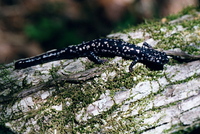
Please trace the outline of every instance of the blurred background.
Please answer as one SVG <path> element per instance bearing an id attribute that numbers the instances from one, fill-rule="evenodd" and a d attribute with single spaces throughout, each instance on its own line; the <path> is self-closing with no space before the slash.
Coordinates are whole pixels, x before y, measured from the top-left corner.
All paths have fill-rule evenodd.
<path id="1" fill-rule="evenodd" d="M 48 50 L 61 48 L 80 43 L 84 41 L 92 40 L 97 38 L 104 37 L 111 32 L 123 29 L 131 26 L 135 26 L 141 23 L 146 19 L 157 18 L 161 18 L 170 14 L 174 14 L 179 12 L 184 8 L 188 6 L 199 6 L 199 0 L 40 0 L 42 1 L 34 0 L 0 0 L 0 63 L 8 63 L 21 58 L 30 57 L 44 52 Z"/>

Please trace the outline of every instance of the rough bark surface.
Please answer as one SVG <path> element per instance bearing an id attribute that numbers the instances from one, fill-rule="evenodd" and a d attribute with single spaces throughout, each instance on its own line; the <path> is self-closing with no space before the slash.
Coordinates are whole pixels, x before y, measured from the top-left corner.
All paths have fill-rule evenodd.
<path id="1" fill-rule="evenodd" d="M 165 66 L 164 71 L 151 71 L 141 64 L 137 64 L 134 68 L 134 72 L 128 73 L 128 67 L 131 61 L 122 59 L 121 57 L 115 57 L 103 65 L 95 65 L 86 58 L 81 58 L 73 60 L 68 60 L 56 61 L 19 70 L 14 70 L 12 64 L 1 66 L 0 75 L 0 124 L 9 128 L 16 133 L 95 133 L 141 133 L 145 134 L 154 133 L 160 133 L 189 132 L 199 127 L 200 123 L 200 60 L 183 63 L 177 62 L 171 59 L 169 64 Z M 193 11 L 192 15 L 188 14 L 180 17 L 166 24 L 149 24 L 145 27 L 127 30 L 125 33 L 116 33 L 108 35 L 108 37 L 115 38 L 119 38 L 133 43 L 136 39 L 137 45 L 141 45 L 144 39 L 154 47 L 168 50 L 181 49 L 191 54 L 200 54 L 200 27 L 199 23 L 200 13 Z"/>

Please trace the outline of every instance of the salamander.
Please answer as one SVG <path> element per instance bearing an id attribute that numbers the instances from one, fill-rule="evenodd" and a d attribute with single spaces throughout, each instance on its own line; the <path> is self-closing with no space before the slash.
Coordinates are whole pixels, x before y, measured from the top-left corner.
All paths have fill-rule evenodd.
<path id="1" fill-rule="evenodd" d="M 144 42 L 142 47 L 120 40 L 112 39 L 96 39 L 91 41 L 83 42 L 81 44 L 69 46 L 63 49 L 58 49 L 50 51 L 47 52 L 37 56 L 25 59 L 20 60 L 15 63 L 15 69 L 21 69 L 36 65 L 45 63 L 57 60 L 68 59 L 72 59 L 82 57 L 87 57 L 92 61 L 98 64 L 104 63 L 106 61 L 101 59 L 98 57 L 112 57 L 119 56 L 125 59 L 133 60 L 129 67 L 129 69 L 130 73 L 133 69 L 133 66 L 138 62 L 143 64 L 151 70 L 163 70 L 163 68 L 164 64 L 168 63 L 169 60 L 166 54 L 166 53 L 158 51 L 152 48 L 148 43 Z"/>

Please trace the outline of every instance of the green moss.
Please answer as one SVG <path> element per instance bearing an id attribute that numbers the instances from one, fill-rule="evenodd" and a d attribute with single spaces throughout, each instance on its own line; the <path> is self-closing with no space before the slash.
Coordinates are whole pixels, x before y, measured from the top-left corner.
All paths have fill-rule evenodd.
<path id="1" fill-rule="evenodd" d="M 0 70 L 0 80 L 1 78 L 0 87 L 0 99 L 1 97 L 0 104 L 2 100 L 3 103 L 5 99 L 5 102 L 9 104 L 10 103 L 15 103 L 13 102 L 17 100 L 13 98 L 13 94 L 14 94 L 20 91 L 21 89 L 22 91 L 22 87 L 17 84 L 17 79 L 12 77 L 12 71 L 11 67 L 7 67 L 3 65 L 2 66 Z"/>
<path id="2" fill-rule="evenodd" d="M 174 126 L 173 124 L 171 128 L 164 131 L 165 133 L 180 134 L 194 134 L 199 133 L 200 127 L 199 128 L 200 124 L 198 124 L 191 126 L 185 126 L 184 124 L 180 123 L 175 125 Z"/>
<path id="3" fill-rule="evenodd" d="M 178 80 L 174 82 L 169 82 L 171 83 L 167 86 L 172 85 L 179 84 L 188 82 L 196 78 L 199 78 L 200 76 L 200 75 L 195 73 L 195 74 L 191 76 L 186 78 L 187 79 L 179 80 Z M 169 77 L 168 79 L 170 79 Z"/>
<path id="4" fill-rule="evenodd" d="M 182 16 L 188 14 L 192 14 L 192 15 L 196 14 L 196 9 L 198 8 L 194 7 L 190 6 L 192 7 L 187 7 L 180 12 L 179 13 L 170 15 L 166 17 L 168 20 L 174 20 L 181 17 Z"/>

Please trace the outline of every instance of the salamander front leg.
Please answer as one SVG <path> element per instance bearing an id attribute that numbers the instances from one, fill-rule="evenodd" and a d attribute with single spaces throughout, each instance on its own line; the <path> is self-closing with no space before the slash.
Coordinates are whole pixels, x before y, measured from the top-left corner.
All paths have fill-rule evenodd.
<path id="1" fill-rule="evenodd" d="M 129 72 L 132 72 L 133 70 L 133 66 L 138 62 L 139 58 L 137 56 L 131 64 L 130 64 L 129 68 Z"/>
<path id="2" fill-rule="evenodd" d="M 99 58 L 99 57 L 94 54 L 94 52 L 90 52 L 88 57 L 89 59 L 90 60 L 98 64 L 102 64 L 103 63 L 107 61 L 105 60 L 103 60 Z"/>
<path id="3" fill-rule="evenodd" d="M 150 45 L 146 42 L 144 42 L 143 45 L 144 46 L 148 48 L 152 49 L 152 46 Z"/>

